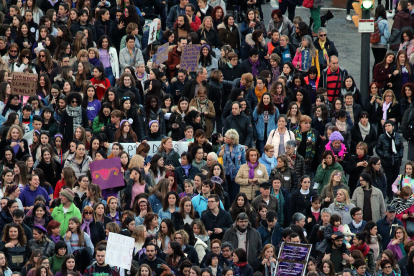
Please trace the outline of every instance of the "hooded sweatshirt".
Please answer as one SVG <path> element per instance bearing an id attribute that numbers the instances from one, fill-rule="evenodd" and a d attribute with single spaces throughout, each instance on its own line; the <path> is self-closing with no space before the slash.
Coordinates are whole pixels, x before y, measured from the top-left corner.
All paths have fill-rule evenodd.
<path id="1" fill-rule="evenodd" d="M 21 192 L 19 196 L 19 198 L 24 206 L 26 207 L 29 206 L 33 206 L 36 196 L 43 195 L 46 200 L 46 206 L 49 206 L 50 198 L 46 190 L 43 188 L 39 186 L 37 187 L 35 191 L 32 191 L 29 186 L 29 184 L 25 186 L 25 187 Z"/>

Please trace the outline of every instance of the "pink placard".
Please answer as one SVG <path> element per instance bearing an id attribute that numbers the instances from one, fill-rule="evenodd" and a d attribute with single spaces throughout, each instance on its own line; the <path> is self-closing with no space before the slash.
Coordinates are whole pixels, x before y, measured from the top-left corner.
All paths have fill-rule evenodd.
<path id="1" fill-rule="evenodd" d="M 105 189 L 117 187 L 124 185 L 124 181 L 123 174 L 121 171 L 121 163 L 119 157 L 111 158 L 110 159 L 95 161 L 90 164 L 92 183 L 99 185 L 101 189 Z"/>

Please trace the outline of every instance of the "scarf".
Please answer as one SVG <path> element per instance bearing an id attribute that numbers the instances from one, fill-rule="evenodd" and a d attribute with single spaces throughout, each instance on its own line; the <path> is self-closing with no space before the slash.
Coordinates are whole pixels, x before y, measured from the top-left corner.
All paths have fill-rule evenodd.
<path id="1" fill-rule="evenodd" d="M 191 164 L 183 166 L 181 166 L 184 170 L 185 172 L 185 174 L 188 178 L 189 176 L 189 169 L 191 168 Z"/>
<path id="2" fill-rule="evenodd" d="M 255 95 L 257 96 L 258 102 L 260 102 L 263 94 L 267 92 L 267 88 L 264 86 L 262 90 L 260 92 L 259 90 L 256 86 L 255 91 Z"/>
<path id="3" fill-rule="evenodd" d="M 340 209 L 338 210 L 343 210 L 347 211 L 348 207 L 347 209 L 346 204 L 347 206 L 346 202 L 342 203 L 339 202 L 335 200 L 334 202 L 335 204 L 335 208 Z"/>
<path id="4" fill-rule="evenodd" d="M 278 66 L 275 68 L 273 67 L 271 68 L 272 78 L 273 81 L 276 81 L 280 75 L 280 69 Z"/>
<path id="5" fill-rule="evenodd" d="M 383 113 L 382 118 L 383 120 L 387 120 L 387 114 L 386 116 L 387 111 L 391 105 L 393 103 L 391 102 L 387 104 L 388 103 L 384 102 L 382 108 Z"/>
<path id="6" fill-rule="evenodd" d="M 366 257 L 370 250 L 370 248 L 366 243 L 365 241 L 361 246 L 357 247 L 356 248 L 353 244 L 350 249 L 351 252 L 355 250 L 357 250 L 361 251 L 364 257 Z"/>
<path id="7" fill-rule="evenodd" d="M 167 154 L 166 151 L 164 151 L 159 152 L 163 157 L 164 161 L 164 165 L 171 165 L 174 158 L 174 154 L 175 152 L 176 151 L 172 150 Z"/>
<path id="8" fill-rule="evenodd" d="M 258 162 L 254 163 L 256 164 L 250 164 L 252 163 L 248 162 L 249 170 L 249 176 L 248 174 L 249 179 L 253 179 L 254 177 L 254 171 L 257 166 L 258 166 Z"/>
<path id="9" fill-rule="evenodd" d="M 361 135 L 364 141 L 365 139 L 365 138 L 368 134 L 369 136 L 370 129 L 370 125 L 368 122 L 367 127 L 364 127 L 361 123 L 360 121 L 358 124 L 360 129 Z"/>
<path id="10" fill-rule="evenodd" d="M 93 67 L 99 66 L 97 65 L 101 65 L 100 64 L 99 58 L 95 58 L 97 57 L 90 59 L 89 58 L 89 62 L 93 65 L 95 66 Z"/>
<path id="11" fill-rule="evenodd" d="M 281 94 L 277 95 L 278 94 L 274 94 L 273 97 L 273 99 L 274 103 L 279 105 L 283 104 L 285 98 L 286 97 Z"/>
<path id="12" fill-rule="evenodd" d="M 275 167 L 277 164 L 277 160 L 275 160 L 274 156 L 270 157 L 270 158 L 265 154 L 263 155 L 265 159 L 270 165 L 271 169 L 275 168 Z"/>
<path id="13" fill-rule="evenodd" d="M 231 70 L 233 68 L 232 64 L 229 62 L 227 62 L 227 64 Z"/>
<path id="14" fill-rule="evenodd" d="M 260 65 L 260 61 L 259 60 L 255 63 L 252 62 L 250 58 L 248 60 L 249 62 L 252 66 L 252 74 L 255 79 L 257 77 L 259 73 L 257 67 L 258 66 Z"/>
<path id="15" fill-rule="evenodd" d="M 338 127 L 338 130 L 341 132 L 346 132 L 347 128 L 346 130 L 346 122 L 341 122 L 341 121 L 337 119 L 335 123 L 336 127 Z"/>
<path id="16" fill-rule="evenodd" d="M 93 221 L 93 218 L 89 220 L 83 219 L 83 224 L 81 226 L 81 230 L 85 232 L 85 230 L 90 237 L 90 225 Z"/>
<path id="17" fill-rule="evenodd" d="M 204 100 L 200 100 L 197 98 L 196 97 L 197 110 L 202 113 L 207 112 L 208 112 L 208 101 L 207 96 Z M 203 127 L 204 129 L 206 125 L 206 116 L 201 116 L 201 123 Z"/>
<path id="18" fill-rule="evenodd" d="M 248 266 L 248 262 L 237 262 L 239 263 L 234 263 L 233 270 L 234 274 L 232 275 L 237 276 L 246 276 L 248 275 L 243 275 L 241 269 L 241 268 L 246 266 L 247 264 Z"/>
<path id="19" fill-rule="evenodd" d="M 402 200 L 404 199 L 398 198 L 394 198 L 391 203 L 391 206 L 394 206 L 396 209 L 396 214 L 399 214 L 410 208 L 413 204 L 414 206 L 414 197 L 412 196 L 410 196 L 407 201 Z"/>
<path id="20" fill-rule="evenodd" d="M 232 153 L 231 151 L 230 153 L 230 148 L 228 144 L 225 145 L 226 164 L 226 175 L 229 175 L 232 181 L 233 180 L 234 180 L 236 176 L 238 171 L 236 168 L 235 163 L 234 164 L 233 161 L 234 158 L 235 160 L 235 152 L 238 151 L 239 151 L 238 146 L 236 148 L 234 145 Z M 234 161 L 234 162 L 238 161 L 236 160 Z"/>
<path id="21" fill-rule="evenodd" d="M 361 228 L 363 221 L 362 219 L 360 222 L 361 223 L 356 223 L 353 219 L 352 222 L 353 226 L 357 229 Z"/>
<path id="22" fill-rule="evenodd" d="M 284 222 L 284 211 L 285 201 L 284 196 L 282 190 L 280 190 L 278 196 L 278 206 L 279 204 L 278 213 L 278 221 L 282 226 Z M 274 195 L 273 189 L 272 187 L 272 191 Z"/>
<path id="23" fill-rule="evenodd" d="M 395 136 L 395 132 L 392 132 L 390 135 L 388 132 L 384 132 L 386 133 L 386 138 L 388 139 L 391 146 L 388 147 L 388 153 L 392 155 L 397 153 L 396 147 L 395 144 L 396 137 Z"/>
<path id="24" fill-rule="evenodd" d="M 344 156 L 347 152 L 346 150 L 346 146 L 342 143 L 341 142 L 341 147 L 339 151 L 338 152 L 337 156 L 342 157 L 340 158 L 344 158 Z M 335 151 L 332 147 L 332 143 L 330 140 L 329 142 L 325 147 L 326 150 L 331 150 L 335 155 Z"/>
<path id="25" fill-rule="evenodd" d="M 320 46 L 323 54 L 324 59 L 327 61 L 329 60 L 329 57 L 326 49 L 325 48 L 326 40 L 324 41 L 318 40 Z"/>
<path id="26" fill-rule="evenodd" d="M 45 219 L 44 217 L 40 218 L 40 219 L 35 216 L 34 217 L 34 225 L 44 226 L 45 224 Z"/>
<path id="27" fill-rule="evenodd" d="M 73 121 L 73 133 L 75 133 L 76 128 L 82 126 L 82 109 L 80 106 L 74 107 L 70 106 L 72 105 L 67 105 L 66 107 L 66 111 L 68 115 L 68 116 L 72 117 Z"/>
<path id="28" fill-rule="evenodd" d="M 53 242 L 56 243 L 59 241 L 60 241 L 60 237 L 62 237 L 60 235 L 56 236 L 50 235 L 52 236 L 50 236 Z"/>
<path id="29" fill-rule="evenodd" d="M 314 132 L 311 130 L 310 129 L 307 133 L 306 142 L 306 150 L 304 158 L 305 159 L 305 163 L 310 164 L 310 163 L 315 155 L 315 146 L 316 140 Z M 298 148 L 303 138 L 302 136 L 302 132 L 301 132 L 298 127 L 295 131 L 296 141 Z"/>

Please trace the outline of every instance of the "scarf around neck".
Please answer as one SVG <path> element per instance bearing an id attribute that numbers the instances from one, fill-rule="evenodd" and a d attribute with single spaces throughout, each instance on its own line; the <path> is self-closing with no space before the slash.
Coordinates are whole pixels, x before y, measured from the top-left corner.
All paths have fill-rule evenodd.
<path id="1" fill-rule="evenodd" d="M 248 162 L 249 170 L 249 179 L 253 179 L 254 177 L 254 171 L 257 166 L 258 166 L 258 162 L 254 163 L 256 164 L 250 164 L 252 163 Z"/>
<path id="2" fill-rule="evenodd" d="M 392 155 L 397 153 L 396 147 L 395 143 L 396 137 L 395 138 L 396 135 L 394 131 L 390 134 L 386 131 L 386 136 L 390 143 L 390 146 L 388 148 L 388 153 L 390 153 Z"/>
<path id="3" fill-rule="evenodd" d="M 362 224 L 363 224 L 363 220 L 360 221 L 360 223 L 356 223 L 353 219 L 352 222 L 353 226 L 357 229 L 361 228 Z"/>
<path id="4" fill-rule="evenodd" d="M 185 174 L 188 178 L 189 176 L 189 169 L 191 168 L 191 164 L 187 164 L 189 165 L 180 166 L 184 169 L 185 173 Z"/>
<path id="5" fill-rule="evenodd" d="M 393 102 L 388 103 L 388 104 L 385 102 L 384 102 L 382 107 L 383 115 L 382 113 L 382 118 L 383 120 L 387 120 L 387 116 L 386 114 L 388 110 L 392 103 Z"/>
<path id="6" fill-rule="evenodd" d="M 259 60 L 256 62 L 254 64 L 250 58 L 248 60 L 249 62 L 252 66 L 252 74 L 255 79 L 257 77 L 259 72 L 258 71 L 257 66 L 261 65 L 260 64 L 260 61 Z"/>
<path id="7" fill-rule="evenodd" d="M 335 200 L 335 207 L 340 210 L 342 210 L 349 211 L 346 209 L 349 209 L 345 206 L 347 206 L 346 202 L 342 203 Z"/>
<path id="8" fill-rule="evenodd" d="M 73 133 L 75 133 L 76 128 L 82 126 L 82 109 L 80 106 L 74 107 L 70 106 L 72 105 L 67 105 L 66 107 L 66 111 L 68 115 L 68 116 L 72 117 L 73 121 Z"/>
<path id="9" fill-rule="evenodd" d="M 364 127 L 361 123 L 360 121 L 358 124 L 360 129 L 361 135 L 364 141 L 365 139 L 365 138 L 368 134 L 369 136 L 370 129 L 370 125 L 368 121 L 367 126 L 368 127 Z"/>
<path id="10" fill-rule="evenodd" d="M 83 224 L 81 226 L 81 230 L 85 232 L 85 230 L 90 237 L 90 225 L 93 221 L 93 218 L 89 220 L 83 219 Z"/>
<path id="11" fill-rule="evenodd" d="M 364 257 L 369 253 L 370 249 L 370 248 L 366 243 L 365 241 L 361 246 L 357 247 L 356 247 L 353 245 L 351 246 L 350 251 L 352 252 L 353 250 L 357 250 L 361 251 Z"/>
<path id="12" fill-rule="evenodd" d="M 414 197 L 412 196 L 410 196 L 406 201 L 400 198 L 394 198 L 391 203 L 391 206 L 394 206 L 396 209 L 396 214 L 399 214 L 410 208 L 413 204 L 414 206 Z"/>
<path id="13" fill-rule="evenodd" d="M 345 132 L 347 130 L 346 123 L 347 122 L 341 122 L 341 121 L 337 119 L 335 123 L 336 127 L 338 127 L 338 130 L 341 132 Z"/>
<path id="14" fill-rule="evenodd" d="M 266 89 L 265 85 L 261 91 L 259 91 L 258 87 L 255 87 L 255 94 L 258 99 L 259 103 L 261 101 L 262 97 L 263 94 L 267 92 L 267 87 Z"/>
<path id="15" fill-rule="evenodd" d="M 265 154 L 263 155 L 266 161 L 270 164 L 271 170 L 277 165 L 277 159 L 276 161 L 274 156 L 270 157 L 269 157 Z"/>

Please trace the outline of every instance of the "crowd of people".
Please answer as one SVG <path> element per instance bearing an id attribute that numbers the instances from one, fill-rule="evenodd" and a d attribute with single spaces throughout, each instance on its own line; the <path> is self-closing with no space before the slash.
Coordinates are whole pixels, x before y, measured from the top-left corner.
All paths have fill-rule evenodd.
<path id="1" fill-rule="evenodd" d="M 311 15 L 310 25 L 295 13 L 295 7 L 304 1 L 280 0 L 278 9 L 272 9 L 270 22 L 264 22 L 264 1 L 184 0 L 100 0 L 2 0 L 0 7 L 0 276 L 172 276 L 274 276 L 282 243 L 312 244 L 306 270 L 308 276 L 414 276 L 414 101 L 414 45 L 414 1 L 398 0 L 391 29 L 387 19 L 393 8 L 391 1 L 375 6 L 375 31 L 370 40 L 375 62 L 369 91 L 359 91 L 352 73 L 341 67 L 340 56 L 326 29 L 326 22 L 334 16 L 330 11 L 321 16 L 322 0 L 305 1 Z M 135 240 L 130 271 L 107 263 L 105 259 L 109 232 L 129 236 Z M 124 186 L 102 189 L 90 176 L 90 163 L 119 157 Z M 33 73 L 38 75 L 36 96 L 12 95 L 12 76 L 14 72 Z M 181 67 L 181 55 L 189 44 L 201 44 L 196 71 L 189 72 Z M 157 50 L 168 42 L 168 60 L 158 65 Z M 127 151 L 126 143 L 137 144 L 136 152 Z M 178 152 L 173 143 L 184 143 L 185 151 Z M 151 22 L 157 23 L 155 34 L 148 29 Z M 408 148 L 408 156 L 404 157 L 404 143 Z"/>

